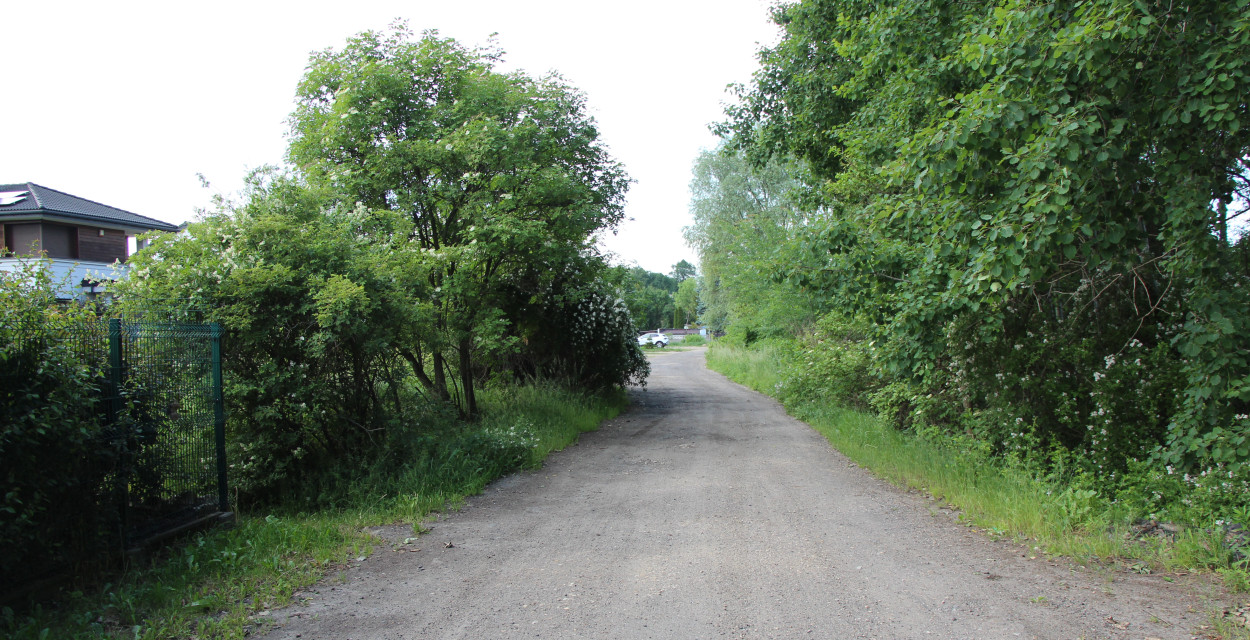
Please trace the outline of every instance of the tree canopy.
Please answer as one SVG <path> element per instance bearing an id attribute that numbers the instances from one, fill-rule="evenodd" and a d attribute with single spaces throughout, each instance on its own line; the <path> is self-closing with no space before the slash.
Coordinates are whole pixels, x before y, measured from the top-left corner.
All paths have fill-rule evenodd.
<path id="1" fill-rule="evenodd" d="M 774 9 L 784 39 L 760 54 L 762 68 L 717 130 L 757 168 L 772 158 L 794 161 L 811 221 L 798 243 L 804 257 L 776 271 L 800 289 L 819 292 L 842 312 L 870 317 L 876 328 L 873 354 L 882 374 L 911 389 L 901 397 L 938 398 L 894 413 L 949 427 L 973 416 L 986 440 L 1005 448 L 1019 417 L 1040 441 L 1088 452 L 1099 468 L 1123 468 L 1126 460 L 1152 458 L 1180 468 L 1207 468 L 1250 460 L 1250 333 L 1244 253 L 1229 231 L 1229 221 L 1244 212 L 1250 133 L 1246 126 L 1250 79 L 1250 13 L 1247 1 L 1178 3 L 1141 0 L 955 2 L 950 0 L 804 0 Z M 695 231 L 705 243 L 713 231 Z"/>
<path id="2" fill-rule="evenodd" d="M 673 265 L 672 270 L 669 275 L 673 279 L 680 283 L 697 275 L 697 268 L 684 259 Z"/>
<path id="3" fill-rule="evenodd" d="M 365 32 L 348 39 L 346 46 L 314 53 L 297 91 L 297 106 L 290 120 L 290 170 L 263 169 L 254 173 L 240 203 L 219 200 L 219 208 L 178 235 L 161 236 L 131 259 L 131 277 L 116 288 L 124 305 L 216 320 L 227 330 L 225 360 L 232 458 L 243 461 L 235 474 L 244 490 L 279 490 L 302 470 L 378 447 L 402 450 L 422 421 L 422 412 L 449 405 L 470 420 L 478 413 L 475 388 L 492 379 L 554 379 L 582 389 L 599 390 L 644 381 L 649 367 L 634 339 L 634 324 L 605 261 L 593 245 L 594 234 L 619 224 L 628 177 L 603 148 L 581 93 L 554 76 L 540 78 L 494 71 L 494 54 L 470 50 L 431 31 L 417 38 L 400 23 L 385 33 Z"/>
<path id="4" fill-rule="evenodd" d="M 704 321 L 717 332 L 733 324 L 746 335 L 788 335 L 813 316 L 814 300 L 798 290 L 777 286 L 775 274 L 798 267 L 806 257 L 794 251 L 808 215 L 793 198 L 801 184 L 781 161 L 771 161 L 761 166 L 753 167 L 743 154 L 726 148 L 703 152 L 695 163 L 690 187 L 693 224 L 685 229 L 685 239 L 698 253 L 703 274 L 700 292 Z"/>
<path id="5" fill-rule="evenodd" d="M 593 120 L 586 114 L 583 96 L 554 75 L 536 80 L 521 73 L 494 72 L 490 58 L 430 32 L 417 40 L 400 24 L 387 33 L 366 32 L 349 39 L 344 49 L 315 53 L 297 90 L 297 107 L 291 118 L 290 160 L 315 182 L 324 184 L 372 209 L 400 213 L 410 221 L 403 250 L 425 253 L 438 338 L 431 340 L 431 372 L 427 373 L 422 357 L 409 357 L 415 373 L 443 398 L 450 394 L 441 375 L 450 351 L 455 351 L 466 412 L 476 412 L 472 378 L 474 350 L 495 348 L 496 332 L 480 330 L 503 322 L 507 312 L 528 306 L 532 287 L 593 251 L 592 234 L 620 223 L 628 177 L 601 146 Z"/>

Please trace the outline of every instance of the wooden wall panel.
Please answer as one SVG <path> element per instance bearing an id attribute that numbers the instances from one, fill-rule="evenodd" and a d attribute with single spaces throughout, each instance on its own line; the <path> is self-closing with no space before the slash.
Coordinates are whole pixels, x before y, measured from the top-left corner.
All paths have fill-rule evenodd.
<path id="1" fill-rule="evenodd" d="M 124 232 L 119 230 L 105 229 L 103 237 L 99 234 L 100 229 L 91 227 L 79 227 L 78 260 L 112 263 L 115 259 L 125 263 L 127 256 L 127 241 Z"/>

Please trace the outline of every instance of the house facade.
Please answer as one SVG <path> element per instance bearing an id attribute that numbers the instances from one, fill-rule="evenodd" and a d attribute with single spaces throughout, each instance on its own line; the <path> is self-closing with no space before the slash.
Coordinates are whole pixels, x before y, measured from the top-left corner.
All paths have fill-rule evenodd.
<path id="1" fill-rule="evenodd" d="M 137 246 L 134 237 L 152 230 L 175 232 L 178 226 L 28 182 L 0 186 L 0 271 L 11 271 L 22 261 L 45 253 L 55 282 L 65 283 L 58 296 L 66 299 L 87 297 L 105 291 L 108 282 L 124 272 L 126 259 Z"/>

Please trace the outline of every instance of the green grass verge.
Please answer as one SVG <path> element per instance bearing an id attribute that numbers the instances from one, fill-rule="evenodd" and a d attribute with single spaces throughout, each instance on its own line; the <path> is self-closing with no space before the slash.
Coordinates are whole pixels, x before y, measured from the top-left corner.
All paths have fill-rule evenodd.
<path id="1" fill-rule="evenodd" d="M 978 527 L 991 537 L 1006 537 L 1043 553 L 1067 556 L 1084 563 L 1116 564 L 1139 573 L 1219 571 L 1231 591 L 1245 590 L 1250 586 L 1245 565 L 1235 563 L 1231 550 L 1222 543 L 1223 533 L 1191 528 L 1178 532 L 1173 540 L 1151 537 L 1139 541 L 1129 535 L 1130 515 L 1092 493 L 1044 481 L 1020 468 L 993 463 L 963 450 L 894 429 L 875 415 L 814 403 L 788 403 L 786 409 L 825 436 L 833 446 L 856 463 L 897 486 L 924 491 L 958 509 L 967 525 Z M 782 378 L 782 359 L 768 349 L 750 349 L 718 344 L 708 351 L 708 366 L 736 382 L 775 397 Z"/>
<path id="2" fill-rule="evenodd" d="M 293 594 L 360 556 L 370 554 L 376 540 L 362 531 L 363 527 L 400 522 L 413 523 L 415 529 L 432 512 L 455 506 L 496 478 L 512 470 L 538 466 L 549 453 L 563 448 L 623 409 L 628 400 L 623 392 L 603 397 L 584 396 L 549 386 L 484 390 L 479 397 L 484 416 L 471 427 L 444 425 L 454 436 L 415 461 L 361 470 L 349 483 L 328 481 L 325 490 L 334 494 L 317 502 L 333 506 L 301 510 L 298 504 L 282 506 L 265 512 L 240 514 L 234 528 L 196 534 L 102 586 L 63 593 L 56 603 L 19 614 L 7 608 L 0 613 L 0 635 L 17 640 L 56 638 L 123 638 L 136 640 L 192 637 L 233 639 L 247 636 L 264 623 L 263 611 L 291 603 Z"/>

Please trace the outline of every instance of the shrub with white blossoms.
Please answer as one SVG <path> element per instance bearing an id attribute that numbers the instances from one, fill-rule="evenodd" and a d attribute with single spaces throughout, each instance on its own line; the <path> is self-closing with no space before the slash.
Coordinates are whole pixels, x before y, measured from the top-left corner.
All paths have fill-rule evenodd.
<path id="1" fill-rule="evenodd" d="M 574 386 L 594 390 L 644 384 L 651 368 L 636 341 L 635 325 L 620 291 L 600 278 L 585 280 L 581 274 L 570 271 L 554 281 L 542 295 L 542 322 L 553 331 L 533 335 L 528 346 L 529 367 L 542 377 L 563 378 Z"/>

